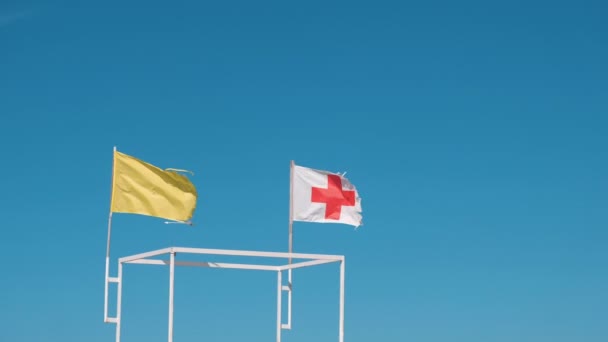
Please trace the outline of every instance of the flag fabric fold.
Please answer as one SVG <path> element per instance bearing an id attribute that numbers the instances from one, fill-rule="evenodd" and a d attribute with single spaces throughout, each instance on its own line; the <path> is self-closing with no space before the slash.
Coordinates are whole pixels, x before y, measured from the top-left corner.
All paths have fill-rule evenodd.
<path id="1" fill-rule="evenodd" d="M 113 177 L 111 207 L 112 212 L 137 214 L 151 216 L 184 222 L 191 220 L 196 207 L 197 193 L 195 186 L 187 177 L 174 171 L 164 170 L 134 157 L 115 151 L 114 156 Z"/>
<path id="2" fill-rule="evenodd" d="M 293 168 L 293 220 L 324 223 L 341 223 L 356 226 L 362 225 L 361 206 L 361 200 L 355 187 L 350 181 L 341 174 L 294 165 Z"/>

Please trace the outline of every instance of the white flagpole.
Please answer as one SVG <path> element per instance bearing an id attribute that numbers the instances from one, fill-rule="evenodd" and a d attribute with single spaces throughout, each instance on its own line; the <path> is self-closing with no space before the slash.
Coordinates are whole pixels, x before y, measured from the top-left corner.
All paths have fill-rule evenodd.
<path id="1" fill-rule="evenodd" d="M 105 279 L 104 302 L 104 322 L 108 322 L 108 293 L 109 281 L 110 251 L 111 237 L 112 215 L 112 210 L 110 207 L 109 214 L 108 223 L 107 246 L 106 250 Z M 111 196 L 113 195 L 114 173 L 114 158 L 116 151 L 116 146 L 114 146 L 112 160 L 113 160 L 112 173 L 112 181 Z"/>
<path id="2" fill-rule="evenodd" d="M 289 253 L 293 253 L 293 194 L 294 168 L 295 162 L 292 160 L 290 164 L 290 197 L 289 220 Z M 289 289 L 288 294 L 288 302 L 287 325 L 288 329 L 291 329 L 292 303 L 292 269 L 288 269 L 288 285 Z M 289 260 L 289 264 L 291 264 L 292 260 L 290 256 Z"/>
<path id="3" fill-rule="evenodd" d="M 344 313 L 345 297 L 344 299 L 345 293 L 345 260 L 343 259 L 340 264 L 340 298 L 339 303 L 340 301 L 339 316 L 339 342 L 344 342 Z"/>
<path id="4" fill-rule="evenodd" d="M 281 342 L 282 316 L 282 271 L 278 271 L 277 274 L 277 315 L 276 340 L 277 342 Z"/>
<path id="5" fill-rule="evenodd" d="M 169 306 L 168 329 L 168 342 L 173 342 L 173 338 L 174 310 L 174 278 L 175 256 L 175 252 L 171 250 L 170 257 L 170 273 L 169 296 Z"/>
<path id="6" fill-rule="evenodd" d="M 289 253 L 293 253 L 293 188 L 294 166 L 294 161 L 292 160 L 290 164 L 290 196 L 289 219 Z M 291 256 L 289 259 L 289 263 L 291 263 Z M 290 280 L 291 282 L 291 278 L 290 276 Z"/>

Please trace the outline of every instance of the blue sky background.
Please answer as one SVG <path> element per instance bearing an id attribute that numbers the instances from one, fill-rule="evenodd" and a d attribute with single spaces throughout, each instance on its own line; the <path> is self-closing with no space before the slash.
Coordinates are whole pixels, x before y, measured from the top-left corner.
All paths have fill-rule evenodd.
<path id="1" fill-rule="evenodd" d="M 155 1 L 0 1 L 0 127 L 2 232 L 0 298 L 0 341 L 114 341 L 114 326 L 103 323 L 103 283 L 106 230 L 110 193 L 112 146 L 159 166 L 193 170 L 199 198 L 194 227 L 162 224 L 163 220 L 131 215 L 114 215 L 112 274 L 116 273 L 116 257 L 173 245 L 197 247 L 287 251 L 289 161 L 324 170 L 345 172 L 361 193 L 365 225 L 357 231 L 345 225 L 295 223 L 295 251 L 346 255 L 346 341 L 486 342 L 491 341 L 604 341 L 608 340 L 607 210 L 608 3 L 604 1 L 426 1 L 422 2 L 284 1 Z M 273 341 L 275 330 L 275 275 L 271 273 L 179 268 L 176 274 L 175 341 Z M 295 273 L 294 330 L 284 332 L 284 341 L 337 341 L 338 266 L 326 265 Z M 166 341 L 168 270 L 159 266 L 126 266 L 124 284 L 123 341 Z"/>

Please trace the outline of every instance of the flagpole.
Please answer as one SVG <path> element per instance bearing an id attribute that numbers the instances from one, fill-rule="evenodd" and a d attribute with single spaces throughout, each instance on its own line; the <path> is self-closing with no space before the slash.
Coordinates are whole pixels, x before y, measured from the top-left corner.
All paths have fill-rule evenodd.
<path id="1" fill-rule="evenodd" d="M 294 168 L 295 162 L 292 160 L 290 164 L 290 197 L 289 220 L 289 253 L 293 253 L 293 188 Z M 288 302 L 287 325 L 288 329 L 291 329 L 292 302 L 292 269 L 288 269 L 288 285 L 289 289 L 288 294 Z M 292 260 L 289 256 L 289 264 L 291 264 Z"/>
<path id="2" fill-rule="evenodd" d="M 290 164 L 290 196 L 289 219 L 289 253 L 293 253 L 293 183 L 294 165 L 294 161 L 292 160 Z M 289 263 L 291 263 L 291 256 L 289 259 Z M 291 282 L 291 277 L 289 279 Z"/>
<path id="3" fill-rule="evenodd" d="M 105 275 L 104 298 L 104 322 L 108 322 L 108 294 L 109 280 L 110 252 L 111 238 L 112 216 L 112 209 L 111 207 L 112 203 L 110 203 L 110 207 L 108 221 L 108 230 L 107 239 L 105 267 Z M 111 199 L 113 196 L 114 172 L 114 158 L 116 151 L 116 146 L 114 146 L 113 151 L 112 176 Z"/>

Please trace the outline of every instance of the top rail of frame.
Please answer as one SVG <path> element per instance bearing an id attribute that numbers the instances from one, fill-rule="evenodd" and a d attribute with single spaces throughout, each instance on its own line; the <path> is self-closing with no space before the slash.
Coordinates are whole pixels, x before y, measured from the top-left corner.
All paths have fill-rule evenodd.
<path id="1" fill-rule="evenodd" d="M 241 250 L 215 249 L 200 248 L 178 247 L 169 247 L 167 248 L 161 249 L 137 254 L 120 258 L 118 261 L 122 263 L 170 253 L 183 253 L 190 254 L 213 255 L 238 256 L 253 257 L 296 259 L 326 260 L 339 261 L 343 261 L 345 256 L 339 255 L 316 254 L 300 253 L 276 252 L 261 251 Z"/>

